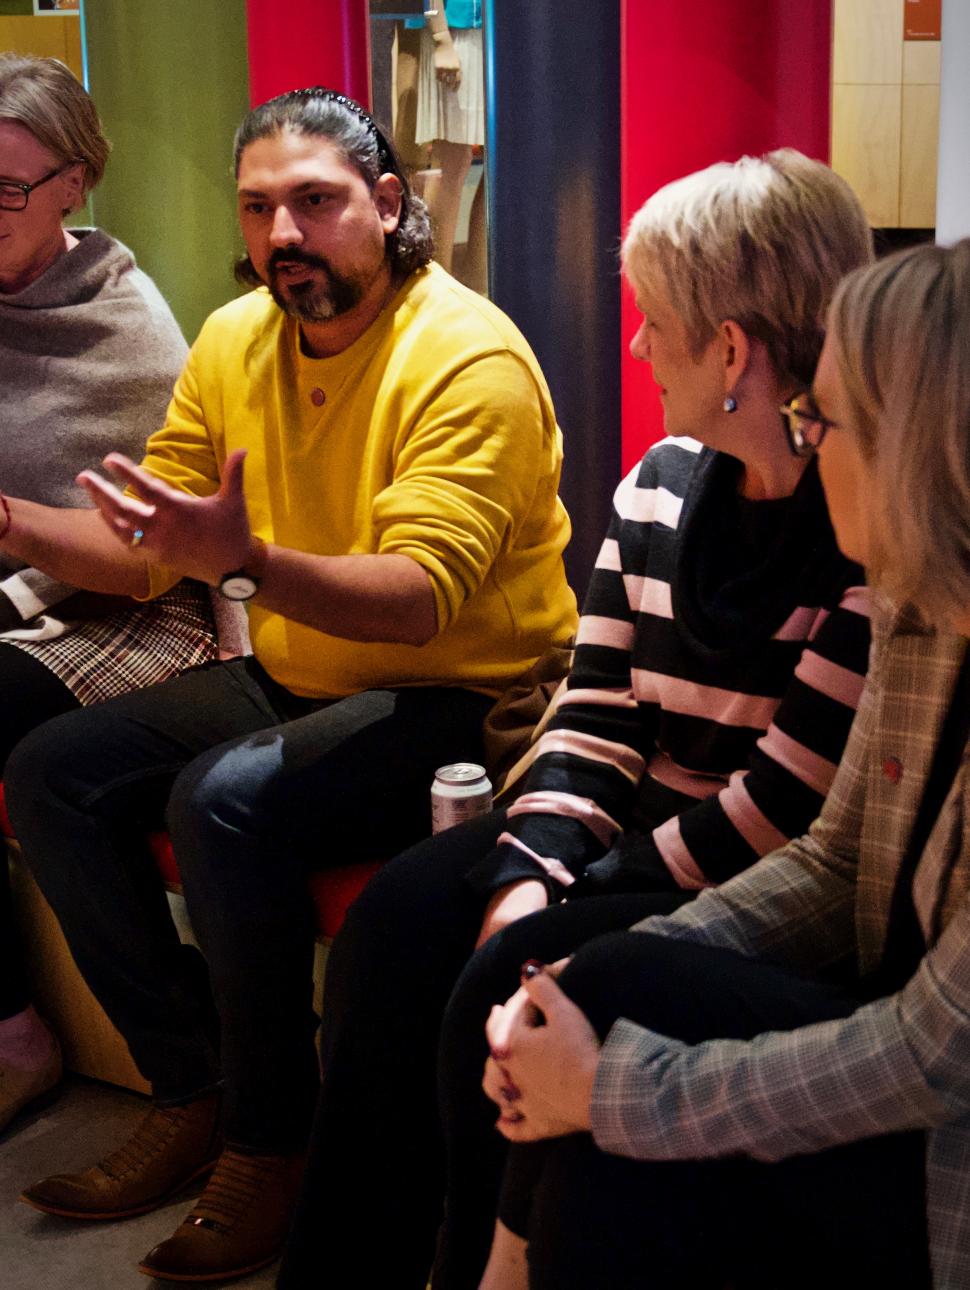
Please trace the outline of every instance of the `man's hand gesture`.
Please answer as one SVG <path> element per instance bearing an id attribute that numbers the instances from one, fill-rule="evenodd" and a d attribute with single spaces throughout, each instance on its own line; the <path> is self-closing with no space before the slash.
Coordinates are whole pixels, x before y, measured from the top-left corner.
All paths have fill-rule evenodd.
<path id="1" fill-rule="evenodd" d="M 102 464 L 126 486 L 138 492 L 135 498 L 91 471 L 83 471 L 77 478 L 95 504 L 111 532 L 126 546 L 138 548 L 150 562 L 166 565 L 184 575 L 216 586 L 226 573 L 245 566 L 252 553 L 253 541 L 248 519 L 243 485 L 245 451 L 232 452 L 223 466 L 219 491 L 207 497 L 195 497 L 177 490 L 140 468 L 122 454 L 110 453 Z"/>

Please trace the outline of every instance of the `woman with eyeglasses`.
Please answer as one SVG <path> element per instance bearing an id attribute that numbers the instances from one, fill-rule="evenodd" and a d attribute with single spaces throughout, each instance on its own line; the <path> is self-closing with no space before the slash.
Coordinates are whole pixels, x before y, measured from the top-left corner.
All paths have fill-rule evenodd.
<path id="1" fill-rule="evenodd" d="M 840 549 L 865 565 L 879 593 L 873 664 L 852 733 L 822 814 L 808 833 L 683 910 L 592 941 L 556 970 L 529 964 L 523 991 L 492 1016 L 486 1088 L 501 1108 L 498 1128 L 516 1145 L 510 1156 L 496 1256 L 482 1287 L 625 1290 L 646 1285 L 961 1287 L 970 1284 L 970 825 L 967 774 L 970 714 L 970 240 L 949 248 L 923 246 L 851 274 L 835 297 L 814 390 L 822 411 L 810 432 Z"/>
<path id="2" fill-rule="evenodd" d="M 514 989 L 523 957 L 558 958 L 594 935 L 676 907 L 806 829 L 821 808 L 847 737 L 867 666 L 869 635 L 862 571 L 837 551 L 810 448 L 822 427 L 808 391 L 820 349 L 824 311 L 842 275 L 871 258 L 871 237 L 860 205 L 846 184 L 823 165 L 787 150 L 712 167 L 657 192 L 634 219 L 624 244 L 624 267 L 644 319 L 631 345 L 660 389 L 668 434 L 618 488 L 614 518 L 588 592 L 570 679 L 518 798 L 509 807 L 421 843 L 383 868 L 354 905 L 330 953 L 323 1012 L 323 1088 L 301 1207 L 279 1284 L 302 1287 L 325 1230 L 332 1275 L 423 1290 L 442 1210 L 445 1164 L 435 1096 L 435 1056 L 439 1038 L 446 1075 L 441 1112 L 449 1147 L 449 1199 L 435 1286 L 477 1286 L 488 1250 L 503 1152 L 480 1084 L 487 1009 Z M 454 1006 L 442 1020 L 452 987 L 477 944 Z"/>
<path id="3" fill-rule="evenodd" d="M 64 218 L 78 211 L 103 174 L 109 148 L 91 98 L 65 65 L 53 59 L 4 54 L 0 56 L 0 374 L 4 409 L 0 431 L 0 488 L 37 503 L 64 507 L 87 503 L 74 477 L 121 443 L 137 457 L 149 433 L 160 425 L 187 348 L 167 304 L 124 246 L 96 228 L 64 228 Z M 82 593 L 6 556 L 0 556 L 0 775 L 11 750 L 27 732 L 56 714 L 153 683 L 214 656 L 216 648 L 208 593 L 188 583 L 149 605 Z M 31 1007 L 14 933 L 5 865 L 0 876 L 0 1130 L 23 1108 L 50 1090 L 60 1077 L 60 1056 L 53 1036 Z M 10 526 L 10 511 L 0 491 L 0 535 Z"/>

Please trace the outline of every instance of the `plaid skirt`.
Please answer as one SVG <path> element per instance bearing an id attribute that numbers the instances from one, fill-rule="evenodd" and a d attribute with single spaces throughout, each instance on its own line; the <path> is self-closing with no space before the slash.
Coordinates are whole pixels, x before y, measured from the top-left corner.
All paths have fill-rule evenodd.
<path id="1" fill-rule="evenodd" d="M 127 692 L 157 684 L 189 668 L 210 661 L 218 655 L 210 592 L 203 584 L 186 581 L 154 600 L 114 612 L 102 618 L 83 621 L 68 627 L 64 633 L 49 640 L 27 641 L 4 638 L 5 642 L 33 655 L 61 680 L 84 706 L 110 699 Z"/>

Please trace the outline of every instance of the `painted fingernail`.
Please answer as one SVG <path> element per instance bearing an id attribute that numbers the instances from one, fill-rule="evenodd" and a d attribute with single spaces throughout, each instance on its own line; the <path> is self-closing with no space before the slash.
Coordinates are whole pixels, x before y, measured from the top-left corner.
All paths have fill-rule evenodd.
<path id="1" fill-rule="evenodd" d="M 544 971 L 545 964 L 536 959 L 528 959 L 522 965 L 520 971 L 522 979 L 530 980 Z"/>

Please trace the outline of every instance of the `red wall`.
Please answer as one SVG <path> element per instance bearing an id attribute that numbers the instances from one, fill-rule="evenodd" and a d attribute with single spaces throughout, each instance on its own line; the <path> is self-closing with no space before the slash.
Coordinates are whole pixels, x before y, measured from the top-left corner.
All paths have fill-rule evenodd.
<path id="1" fill-rule="evenodd" d="M 341 91 L 366 106 L 370 106 L 370 84 L 367 0 L 247 0 L 249 52 L 250 100 L 254 106 L 282 92 L 313 85 L 322 85 Z"/>
<path id="2" fill-rule="evenodd" d="M 790 145 L 826 162 L 829 157 L 831 28 L 831 0 L 624 0 L 622 23 L 621 117 L 622 143 L 622 207 L 624 227 L 641 204 L 664 183 L 713 163 Z M 647 369 L 630 357 L 626 348 L 639 322 L 628 289 L 624 287 L 622 323 L 624 354 L 622 374 L 623 469 L 631 468 L 649 445 L 662 435 L 662 411 Z"/>

